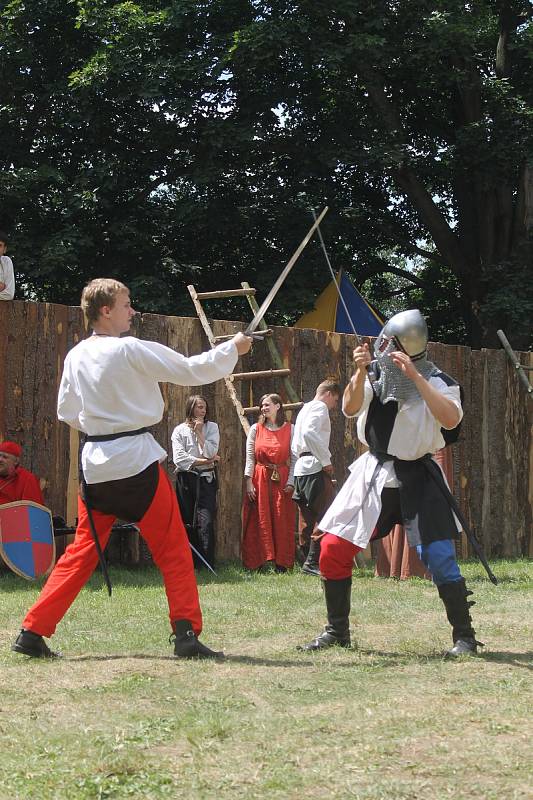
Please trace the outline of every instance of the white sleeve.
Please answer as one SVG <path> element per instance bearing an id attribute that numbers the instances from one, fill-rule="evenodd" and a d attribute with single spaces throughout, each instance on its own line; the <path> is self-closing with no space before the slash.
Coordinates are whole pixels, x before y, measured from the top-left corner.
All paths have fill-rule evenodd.
<path id="1" fill-rule="evenodd" d="M 363 412 L 367 410 L 374 396 L 374 392 L 371 385 L 370 380 L 366 376 L 364 386 L 363 400 L 360 407 L 355 414 L 348 415 L 345 411 L 343 406 L 342 411 L 343 415 L 347 418 L 354 418 L 360 416 Z"/>
<path id="2" fill-rule="evenodd" d="M 171 436 L 172 449 L 173 457 L 173 461 L 177 469 L 188 471 L 193 466 L 196 459 L 193 455 L 189 454 L 187 450 L 185 441 L 180 430 L 180 424 L 174 430 Z"/>
<path id="3" fill-rule="evenodd" d="M 82 405 L 81 400 L 72 383 L 69 372 L 68 356 L 65 363 L 58 393 L 57 410 L 58 419 L 68 424 L 72 427 L 81 430 L 81 426 L 79 420 L 79 416 L 82 411 Z"/>
<path id="4" fill-rule="evenodd" d="M 329 413 L 325 404 L 321 403 L 319 407 L 311 409 L 305 422 L 305 426 L 301 432 L 306 448 L 320 463 L 322 467 L 331 466 L 331 455 L 329 449 L 329 432 L 327 435 L 327 442 L 323 432 L 324 428 L 330 431 Z"/>
<path id="5" fill-rule="evenodd" d="M 248 478 L 252 478 L 254 473 L 255 463 L 255 442 L 256 438 L 257 424 L 253 424 L 251 427 L 246 440 L 246 461 L 245 465 L 244 476 Z"/>
<path id="6" fill-rule="evenodd" d="M 456 383 L 449 385 L 438 376 L 429 379 L 431 383 L 440 393 L 453 402 L 460 414 L 459 419 L 452 427 L 452 429 L 456 427 L 463 418 L 463 412 L 460 394 L 460 386 Z M 441 427 L 446 428 L 442 424 Z"/>
<path id="7" fill-rule="evenodd" d="M 208 422 L 207 427 L 204 445 L 200 450 L 203 457 L 210 459 L 214 457 L 218 452 L 220 441 L 220 437 L 218 425 L 213 422 Z"/>
<path id="8" fill-rule="evenodd" d="M 130 364 L 138 371 L 156 380 L 187 386 L 203 385 L 214 382 L 230 374 L 237 362 L 238 357 L 237 348 L 232 340 L 222 343 L 215 348 L 195 356 L 187 357 L 157 342 L 140 340 L 130 337 L 124 340 L 126 356 Z"/>
<path id="9" fill-rule="evenodd" d="M 15 290 L 14 271 L 12 261 L 8 256 L 0 256 L 0 282 L 5 283 L 5 288 L 0 293 L 0 300 L 13 300 Z"/>
<path id="10" fill-rule="evenodd" d="M 289 473 L 287 481 L 287 484 L 294 486 L 294 471 L 297 459 L 296 453 L 292 449 L 292 441 L 294 434 L 294 424 L 291 424 L 291 439 L 290 458 Z"/>

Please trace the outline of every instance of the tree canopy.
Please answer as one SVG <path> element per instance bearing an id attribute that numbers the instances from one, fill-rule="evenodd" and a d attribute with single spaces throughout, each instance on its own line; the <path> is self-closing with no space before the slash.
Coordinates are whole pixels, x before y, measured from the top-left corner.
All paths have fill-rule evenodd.
<path id="1" fill-rule="evenodd" d="M 334 267 L 343 268 L 372 302 L 388 312 L 417 305 L 428 317 L 432 338 L 477 346 L 493 346 L 496 327 L 506 328 L 517 349 L 531 345 L 533 238 L 533 26 L 531 10 L 523 0 L 480 0 L 473 2 L 342 0 L 338 2 L 234 0 L 75 0 L 15 0 L 0 3 L 0 131 L 2 170 L 0 177 L 0 226 L 10 234 L 19 284 L 28 298 L 77 304 L 81 288 L 89 278 L 109 273 L 127 282 L 140 309 L 189 315 L 193 310 L 184 285 L 192 282 L 203 290 L 235 287 L 244 279 L 265 293 L 312 222 L 310 208 L 331 207 L 321 229 Z M 294 322 L 329 280 L 318 242 L 310 243 L 272 309 L 271 322 Z M 215 316 L 239 317 L 242 309 L 230 303 L 210 310 Z"/>

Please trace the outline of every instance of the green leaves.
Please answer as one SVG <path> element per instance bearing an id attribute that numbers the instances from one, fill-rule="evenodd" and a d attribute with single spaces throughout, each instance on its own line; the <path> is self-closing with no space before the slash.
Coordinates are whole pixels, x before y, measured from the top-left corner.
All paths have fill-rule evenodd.
<path id="1" fill-rule="evenodd" d="M 412 263 L 421 240 L 439 248 L 440 263 L 453 278 L 466 340 L 479 347 L 504 305 L 491 299 L 493 275 L 509 275 L 531 258 L 521 194 L 523 164 L 530 156 L 533 137 L 532 26 L 512 9 L 505 46 L 500 41 L 500 7 L 487 0 L 472 5 L 400 0 L 396 3 L 343 0 L 327 4 L 298 0 L 263 3 L 247 0 L 161 0 L 13 1 L 0 10 L 0 132 L 3 166 L 0 176 L 0 226 L 9 228 L 19 283 L 41 299 L 75 300 L 85 279 L 105 269 L 132 283 L 150 310 L 188 311 L 188 301 L 179 302 L 181 287 L 192 280 L 204 289 L 229 288 L 245 278 L 265 292 L 286 261 L 310 219 L 308 208 L 331 205 L 323 230 L 334 266 L 346 269 L 357 284 L 376 264 L 394 264 L 394 252 Z M 320 248 L 309 247 L 293 287 L 279 297 L 279 319 L 292 321 L 308 308 L 326 280 Z M 456 304 L 421 288 L 383 300 L 391 312 L 415 300 L 429 312 L 442 336 L 458 336 Z M 504 311 L 517 326 L 525 321 L 523 305 L 509 302 Z M 59 279 L 44 290 L 42 276 L 50 270 L 56 256 Z M 505 75 L 495 72 L 496 49 L 504 53 Z M 238 313 L 231 305 L 213 309 L 218 315 Z M 432 274 L 431 260 L 419 266 Z"/>

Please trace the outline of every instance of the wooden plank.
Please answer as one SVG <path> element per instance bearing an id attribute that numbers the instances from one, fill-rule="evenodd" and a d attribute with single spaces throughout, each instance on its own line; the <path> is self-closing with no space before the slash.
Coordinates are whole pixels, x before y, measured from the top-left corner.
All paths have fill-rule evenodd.
<path id="1" fill-rule="evenodd" d="M 239 373 L 234 373 L 228 377 L 232 380 L 248 380 L 261 377 L 281 377 L 290 374 L 290 369 L 269 369 L 265 370 Z"/>
<path id="2" fill-rule="evenodd" d="M 236 560 L 240 558 L 241 531 L 241 507 L 243 493 L 244 453 L 245 438 L 239 432 L 234 406 L 229 399 L 224 381 L 217 381 L 213 386 L 215 393 L 216 420 L 220 430 L 220 461 L 218 469 L 219 488 L 217 503 L 216 542 L 216 560 Z M 216 333 L 235 333 L 240 324 L 218 320 L 212 324 Z M 242 383 L 237 386 L 241 389 Z"/>
<path id="3" fill-rule="evenodd" d="M 532 513 L 529 501 L 529 483 L 528 476 L 530 459 L 528 448 L 524 446 L 531 430 L 528 415 L 529 407 L 533 404 L 518 377 L 516 370 L 506 357 L 502 390 L 505 405 L 502 423 L 499 427 L 502 435 L 501 454 L 498 464 L 498 470 L 502 480 L 502 496 L 500 505 L 502 516 L 502 554 L 506 557 L 516 557 L 528 551 L 528 546 L 532 525 Z M 526 354 L 521 354 L 520 359 L 527 365 L 529 360 Z M 503 356 L 503 352 L 498 354 L 499 359 Z"/>
<path id="4" fill-rule="evenodd" d="M 301 408 L 304 405 L 302 401 L 298 403 L 283 403 L 283 408 L 287 411 Z M 246 414 L 253 413 L 259 413 L 260 409 L 260 406 L 254 406 L 250 407 L 245 407 L 244 410 Z"/>
<path id="5" fill-rule="evenodd" d="M 242 297 L 255 295 L 256 291 L 255 288 L 247 287 L 246 289 L 242 288 L 233 290 L 223 290 L 208 292 L 194 293 L 197 300 L 213 299 L 219 299 L 233 297 Z M 188 286 L 189 291 L 195 288 L 192 286 Z"/>

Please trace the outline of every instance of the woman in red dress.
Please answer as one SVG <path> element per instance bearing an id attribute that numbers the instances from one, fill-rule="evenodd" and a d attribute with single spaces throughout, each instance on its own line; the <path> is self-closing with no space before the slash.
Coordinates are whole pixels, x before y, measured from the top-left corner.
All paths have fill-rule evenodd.
<path id="1" fill-rule="evenodd" d="M 259 421 L 251 427 L 247 438 L 245 475 L 246 490 L 243 502 L 243 526 L 242 559 L 245 567 L 254 571 L 267 563 L 271 562 L 280 573 L 294 566 L 295 547 L 296 507 L 292 500 L 294 460 L 291 456 L 291 443 L 293 426 L 287 422 L 281 399 L 278 394 L 268 394 L 261 397 Z"/>

